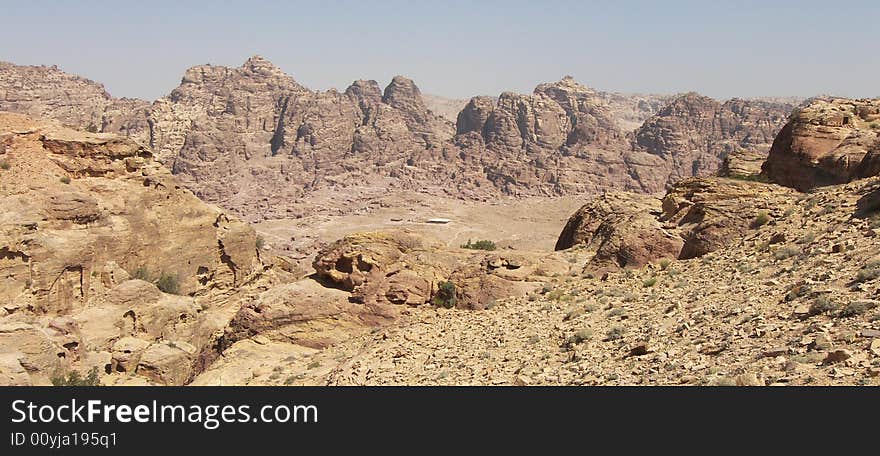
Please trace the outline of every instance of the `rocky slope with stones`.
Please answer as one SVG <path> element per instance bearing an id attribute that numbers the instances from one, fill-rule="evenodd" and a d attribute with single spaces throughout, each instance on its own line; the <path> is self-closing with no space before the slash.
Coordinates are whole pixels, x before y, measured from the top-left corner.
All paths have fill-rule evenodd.
<path id="1" fill-rule="evenodd" d="M 597 253 L 589 243 L 559 252 L 569 260 L 568 271 L 548 279 L 543 288 L 525 297 L 499 300 L 491 309 L 472 313 L 424 306 L 410 310 L 397 324 L 349 340 L 323 351 L 284 360 L 272 369 L 251 379 L 249 384 L 340 385 L 771 385 L 880 385 L 880 303 L 877 299 L 880 274 L 876 252 L 880 233 L 880 183 L 876 177 L 800 195 L 774 185 L 711 179 L 686 185 L 693 190 L 674 190 L 669 198 L 692 208 L 702 205 L 701 212 L 723 218 L 735 206 L 743 220 L 761 220 L 744 227 L 732 222 L 725 241 L 712 251 L 690 259 L 674 252 L 647 259 L 646 264 L 596 274 L 592 262 Z M 738 185 L 763 185 L 763 190 L 739 203 L 734 189 L 724 191 L 732 198 L 711 198 L 705 194 Z M 758 204 L 772 204 L 766 218 L 751 216 Z M 644 224 L 635 229 L 658 230 L 656 225 Z"/>
<path id="2" fill-rule="evenodd" d="M 348 293 L 311 285 L 312 281 L 286 271 L 283 259 L 261 258 L 256 234 L 250 226 L 214 206 L 206 205 L 183 187 L 144 147 L 125 137 L 104 133 L 89 133 L 65 128 L 56 121 L 37 121 L 17 114 L 0 113 L 0 235 L 0 301 L 0 385 L 47 384 L 59 375 L 96 371 L 101 384 L 185 384 L 212 363 L 231 342 L 231 337 L 246 332 L 241 310 L 280 302 L 300 317 L 264 329 L 277 330 L 280 325 L 298 334 L 289 340 L 298 344 L 331 343 L 382 321 L 370 313 L 379 310 L 348 304 Z M 386 309 L 381 316 L 394 315 Z"/>

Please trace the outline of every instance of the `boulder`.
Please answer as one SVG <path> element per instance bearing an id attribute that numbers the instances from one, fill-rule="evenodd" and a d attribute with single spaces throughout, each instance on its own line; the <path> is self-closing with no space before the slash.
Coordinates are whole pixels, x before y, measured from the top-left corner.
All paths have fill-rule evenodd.
<path id="1" fill-rule="evenodd" d="M 880 129 L 880 99 L 817 99 L 794 113 L 775 139 L 761 171 L 770 181 L 803 191 L 822 186 L 844 183 L 853 179 L 876 175 L 880 168 L 877 160 Z"/>

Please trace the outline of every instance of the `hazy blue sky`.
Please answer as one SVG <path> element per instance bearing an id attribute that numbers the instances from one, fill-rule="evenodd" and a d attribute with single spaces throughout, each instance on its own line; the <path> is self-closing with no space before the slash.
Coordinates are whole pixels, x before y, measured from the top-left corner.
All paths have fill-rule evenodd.
<path id="1" fill-rule="evenodd" d="M 863 97 L 880 95 L 880 40 L 880 0 L 818 1 L 472 1 L 250 1 L 246 2 L 170 1 L 0 1 L 0 60 L 23 64 L 56 64 L 65 70 L 102 82 L 113 95 L 154 99 L 175 88 L 187 66 L 205 63 L 238 66 L 252 54 L 264 55 L 304 85 L 314 89 L 345 88 L 353 79 L 376 79 L 384 86 L 395 73 L 412 77 L 425 93 L 456 97 L 498 93 L 504 90 L 530 92 L 536 84 L 569 74 L 585 84 L 604 90 L 671 93 L 693 90 L 715 97 L 834 94 Z"/>

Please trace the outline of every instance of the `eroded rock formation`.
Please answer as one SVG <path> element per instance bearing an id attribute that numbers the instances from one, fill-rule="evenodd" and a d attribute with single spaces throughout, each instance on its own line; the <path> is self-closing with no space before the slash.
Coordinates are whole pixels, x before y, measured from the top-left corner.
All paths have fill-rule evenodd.
<path id="1" fill-rule="evenodd" d="M 773 182 L 805 191 L 815 187 L 848 182 L 853 179 L 876 175 L 880 170 L 880 100 L 818 99 L 795 112 L 776 138 L 773 144 L 766 162 L 763 166 L 763 174 Z"/>
<path id="2" fill-rule="evenodd" d="M 344 91 L 315 92 L 307 89 L 265 59 L 253 56 L 239 68 L 203 65 L 188 69 L 178 88 L 146 109 L 141 102 L 111 99 L 98 85 L 52 69 L 6 65 L 0 69 L 6 102 L 0 107 L 69 119 L 86 110 L 101 131 L 129 131 L 137 136 L 144 130 L 143 117 L 148 121 L 148 141 L 157 155 L 198 196 L 251 220 L 300 216 L 304 210 L 303 200 L 318 199 L 326 189 L 343 189 L 351 195 L 368 197 L 389 189 L 401 189 L 482 201 L 502 194 L 515 196 L 596 194 L 609 190 L 658 192 L 679 178 L 716 173 L 727 155 L 745 153 L 762 154 L 792 106 L 784 103 L 732 100 L 723 104 L 691 93 L 680 97 L 630 96 L 597 92 L 567 77 L 553 83 L 540 84 L 531 94 L 502 93 L 498 98 L 474 97 L 459 112 L 454 125 L 430 110 L 415 82 L 397 75 L 384 90 L 374 81 L 356 81 Z M 66 98 L 53 95 L 67 91 L 81 95 Z M 741 172 L 734 162 L 732 173 Z M 309 207 L 320 211 L 321 203 Z"/>
<path id="3" fill-rule="evenodd" d="M 796 198 L 796 192 L 773 184 L 724 178 L 690 178 L 676 183 L 661 200 L 649 195 L 614 193 L 598 197 L 573 214 L 560 235 L 555 249 L 582 248 L 594 252 L 586 268 L 592 270 L 601 270 L 638 267 L 664 259 L 688 259 L 698 257 L 722 248 L 767 224 L 771 224 L 785 216 L 783 207 Z"/>

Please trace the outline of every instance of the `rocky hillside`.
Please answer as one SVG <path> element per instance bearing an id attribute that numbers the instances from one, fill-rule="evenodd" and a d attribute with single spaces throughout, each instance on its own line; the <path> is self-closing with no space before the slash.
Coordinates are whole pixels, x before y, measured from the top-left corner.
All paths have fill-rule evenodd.
<path id="1" fill-rule="evenodd" d="M 199 200 L 153 157 L 152 151 L 124 136 L 68 129 L 56 121 L 35 120 L 18 114 L 0 113 L 0 257 L 0 273 L 4 278 L 0 293 L 0 385 L 48 384 L 63 376 L 93 372 L 100 384 L 188 384 L 196 378 L 215 383 L 244 382 L 253 376 L 253 367 L 229 365 L 256 344 L 270 350 L 273 355 L 304 356 L 393 321 L 413 307 L 438 303 L 462 309 L 485 309 L 497 299 L 528 294 L 553 271 L 565 270 L 564 261 L 555 253 L 496 253 L 455 248 L 403 230 L 350 235 L 319 251 L 312 271 L 299 271 L 286 259 L 268 256 L 253 228 L 222 210 Z M 457 295 L 443 297 L 442 283 L 455 280 Z M 244 356 L 248 362 L 260 362 L 261 356 Z"/>
<path id="2" fill-rule="evenodd" d="M 877 296 L 880 273 L 877 256 L 880 182 L 872 178 L 801 195 L 776 185 L 725 179 L 697 179 L 683 184 L 661 200 L 643 202 L 655 213 L 640 211 L 635 224 L 630 217 L 609 218 L 601 208 L 613 206 L 614 202 L 597 203 L 577 215 L 583 227 L 606 225 L 561 253 L 569 268 L 546 281 L 543 288 L 524 297 L 498 300 L 492 308 L 475 313 L 424 307 L 414 309 L 392 326 L 344 342 L 301 359 L 286 359 L 251 379 L 248 384 L 389 385 L 814 385 L 880 385 L 880 308 Z M 608 252 L 638 252 L 641 256 L 626 268 L 608 267 Z M 657 236 L 668 237 L 667 248 L 650 250 Z M 706 246 L 701 252 L 684 248 L 694 237 Z"/>
<path id="3" fill-rule="evenodd" d="M 693 93 L 689 93 L 675 99 L 656 115 L 646 121 L 635 133 L 636 145 L 650 153 L 664 158 L 666 183 L 672 183 L 687 177 L 711 175 L 719 171 L 726 157 L 744 152 L 751 152 L 765 157 L 770 145 L 793 107 L 765 102 L 734 99 L 724 103 Z M 751 173 L 737 170 L 734 165 L 733 173 Z"/>
<path id="4" fill-rule="evenodd" d="M 315 92 L 307 89 L 266 60 L 255 56 L 237 68 L 202 65 L 187 70 L 179 87 L 147 108 L 148 142 L 161 160 L 198 196 L 251 220 L 302 216 L 305 211 L 327 210 L 314 196 L 331 189 L 345 189 L 353 198 L 368 199 L 392 188 L 482 201 L 502 195 L 518 196 L 592 194 L 608 190 L 658 192 L 679 178 L 715 173 L 729 153 L 748 152 L 760 155 L 793 106 L 789 104 L 735 100 L 723 104 L 692 93 L 679 97 L 629 96 L 594 91 L 568 78 L 538 86 L 532 94 L 503 93 L 498 97 L 476 97 L 468 101 L 452 122 L 433 112 L 412 80 L 398 76 L 383 90 L 375 81 L 356 81 L 344 91 Z M 0 71 L 5 98 L 17 100 L 0 108 L 72 119 L 72 112 L 89 111 L 87 118 L 103 131 L 129 131 L 137 136 L 143 131 L 141 102 L 113 100 L 96 84 L 46 68 L 17 67 L 6 64 Z M 54 97 L 54 93 L 83 93 L 74 98 Z M 115 105 L 138 106 L 135 115 Z M 22 90 L 22 85 L 41 89 Z"/>
<path id="5" fill-rule="evenodd" d="M 212 333 L 226 311 L 226 296 L 262 275 L 263 267 L 257 251 L 255 231 L 217 208 L 207 205 L 179 185 L 165 168 L 153 160 L 150 152 L 128 138 L 102 133 L 87 133 L 64 128 L 53 121 L 35 121 L 20 115 L 1 113 L 0 118 L 0 203 L 4 208 L 0 221 L 0 273 L 4 278 L 0 294 L 4 306 L 0 314 L 0 383 L 43 383 L 55 373 L 81 367 L 98 367 L 101 373 L 138 371 L 158 383 L 182 383 L 189 376 L 202 348 L 211 343 Z"/>
<path id="6" fill-rule="evenodd" d="M 148 137 L 147 117 L 150 103 L 143 100 L 112 97 L 101 84 L 84 78 L 66 73 L 55 66 L 20 66 L 0 61 L 0 111 L 17 112 L 37 118 L 49 118 L 58 120 L 76 129 L 125 134 L 144 140 Z"/>

